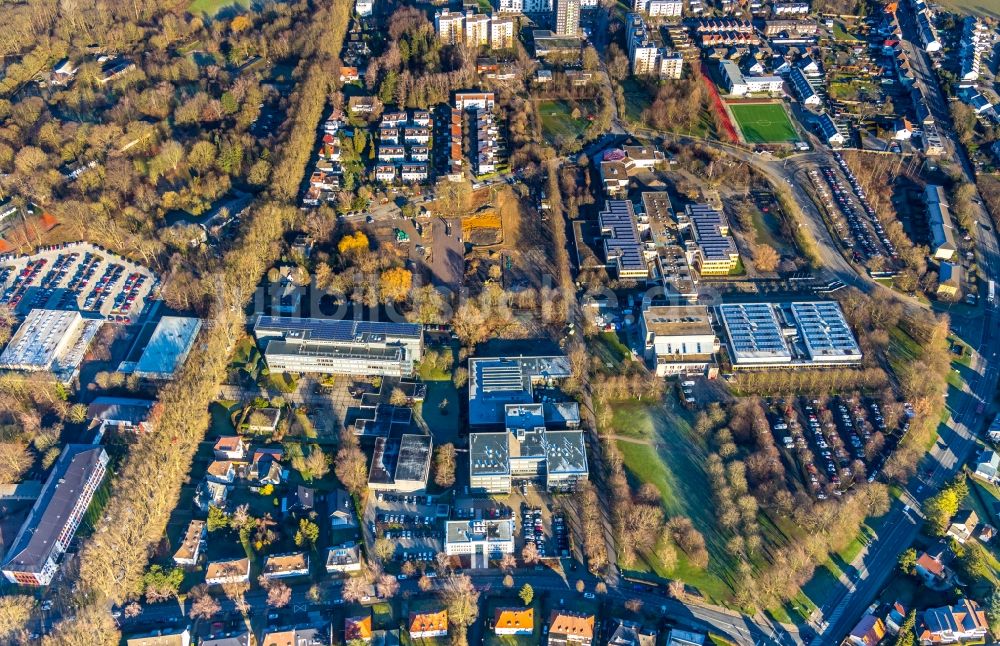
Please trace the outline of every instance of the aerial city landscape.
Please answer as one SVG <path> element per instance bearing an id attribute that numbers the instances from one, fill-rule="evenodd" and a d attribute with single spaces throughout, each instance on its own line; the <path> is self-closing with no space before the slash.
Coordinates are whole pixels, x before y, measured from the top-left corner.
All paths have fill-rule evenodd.
<path id="1" fill-rule="evenodd" d="M 1000 246 L 1000 3 L 908 0 L 183 0 L 0 0 L 0 644 L 15 646 L 532 646 L 905 646 L 991 644 L 1000 638 Z"/>

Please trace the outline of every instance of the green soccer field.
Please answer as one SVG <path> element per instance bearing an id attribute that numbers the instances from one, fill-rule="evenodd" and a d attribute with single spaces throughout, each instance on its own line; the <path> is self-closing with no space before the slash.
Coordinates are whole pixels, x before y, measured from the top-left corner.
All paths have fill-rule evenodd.
<path id="1" fill-rule="evenodd" d="M 745 140 L 749 143 L 779 143 L 797 141 L 799 137 L 783 106 L 777 103 L 761 103 L 737 104 L 733 103 L 728 106 L 740 129 Z"/>

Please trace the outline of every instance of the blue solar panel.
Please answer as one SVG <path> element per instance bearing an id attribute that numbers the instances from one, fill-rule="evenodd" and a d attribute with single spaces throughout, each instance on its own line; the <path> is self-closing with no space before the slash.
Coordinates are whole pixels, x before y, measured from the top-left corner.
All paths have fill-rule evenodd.
<path id="1" fill-rule="evenodd" d="M 380 335 L 400 337 L 415 337 L 421 334 L 420 324 L 304 318 L 261 316 L 254 330 L 273 330 L 281 333 L 289 338 L 306 338 L 316 341 L 339 342 L 352 342 L 362 335 Z"/>

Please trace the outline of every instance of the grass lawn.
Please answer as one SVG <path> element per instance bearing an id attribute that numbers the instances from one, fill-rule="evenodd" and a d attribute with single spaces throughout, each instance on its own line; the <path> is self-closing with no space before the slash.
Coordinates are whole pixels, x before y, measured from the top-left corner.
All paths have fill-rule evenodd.
<path id="1" fill-rule="evenodd" d="M 846 30 L 845 25 L 839 21 L 835 21 L 833 29 L 834 38 L 839 41 L 852 41 L 859 40 L 856 36 Z"/>
<path id="2" fill-rule="evenodd" d="M 799 137 L 786 112 L 783 105 L 779 103 L 739 104 L 733 103 L 728 106 L 734 117 L 746 141 L 750 143 L 778 143 L 796 141 Z"/>
<path id="3" fill-rule="evenodd" d="M 783 255 L 795 255 L 795 247 L 787 242 L 781 232 L 781 224 L 778 217 L 772 210 L 767 213 L 763 213 L 759 209 L 753 208 L 753 223 L 757 243 L 767 244 Z"/>
<path id="4" fill-rule="evenodd" d="M 239 407 L 238 403 L 217 401 L 212 403 L 209 408 L 211 420 L 210 431 L 210 437 L 216 437 L 237 434 L 232 422 L 231 416 Z"/>
<path id="5" fill-rule="evenodd" d="M 692 434 L 690 415 L 670 399 L 666 402 L 628 402 L 614 405 L 613 424 L 617 434 L 645 439 L 643 443 L 619 439 L 618 447 L 622 453 L 627 473 L 636 482 L 650 482 L 659 489 L 668 515 L 686 515 L 705 537 L 710 556 L 708 569 L 704 570 L 691 565 L 680 550 L 678 565 L 672 570 L 665 570 L 653 554 L 644 554 L 633 568 L 637 571 L 652 571 L 660 576 L 679 579 L 696 588 L 711 601 L 719 602 L 728 598 L 732 592 L 726 580 L 731 567 L 735 565 L 731 556 L 724 549 L 725 538 L 715 523 L 710 489 L 703 466 L 707 452 L 700 440 Z"/>
<path id="6" fill-rule="evenodd" d="M 574 102 L 561 100 L 545 100 L 538 103 L 538 113 L 541 121 L 543 137 L 551 142 L 559 138 L 575 139 L 583 135 L 589 123 L 585 116 L 594 110 L 593 101 L 579 101 L 575 102 L 580 111 L 580 118 L 574 119 L 572 115 L 574 107 Z"/>
<path id="7" fill-rule="evenodd" d="M 643 83 L 639 82 L 633 77 L 629 77 L 621 82 L 625 99 L 625 118 L 634 122 L 640 122 L 642 118 L 642 114 L 651 104 L 654 97 Z"/>
<path id="8" fill-rule="evenodd" d="M 213 17 L 222 10 L 228 8 L 236 8 L 242 10 L 247 8 L 251 5 L 249 0 L 193 0 L 188 7 L 188 11 L 195 15 L 199 16 L 203 14 Z"/>
<path id="9" fill-rule="evenodd" d="M 957 13 L 968 14 L 972 14 L 980 16 L 996 18 L 1000 13 L 1000 0 L 943 0 L 940 4 L 947 9 Z"/>

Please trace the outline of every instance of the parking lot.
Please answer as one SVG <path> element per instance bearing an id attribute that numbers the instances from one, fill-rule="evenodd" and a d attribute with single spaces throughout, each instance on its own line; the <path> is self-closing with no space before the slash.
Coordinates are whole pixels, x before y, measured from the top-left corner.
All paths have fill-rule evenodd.
<path id="1" fill-rule="evenodd" d="M 855 261 L 859 262 L 875 257 L 883 257 L 892 261 L 897 259 L 897 251 L 887 235 L 873 208 L 869 203 L 863 190 L 841 156 L 835 153 L 836 158 L 841 167 L 839 172 L 835 167 L 822 167 L 819 172 L 811 170 L 810 175 L 821 198 L 831 204 L 835 202 L 837 206 L 837 212 L 831 211 L 831 216 L 835 218 L 834 225 L 844 245 L 852 251 Z M 838 212 L 843 219 L 836 218 Z"/>
<path id="2" fill-rule="evenodd" d="M 436 554 L 443 551 L 444 522 L 447 518 L 450 510 L 448 505 L 436 502 L 434 496 L 411 494 L 401 494 L 378 492 L 370 501 L 365 510 L 365 530 L 373 538 L 385 538 L 394 542 L 397 548 L 390 560 L 401 563 L 407 561 L 433 561 Z"/>
<path id="3" fill-rule="evenodd" d="M 802 398 L 798 403 L 781 400 L 769 402 L 768 417 L 777 440 L 783 445 L 795 471 L 801 474 L 802 480 L 816 498 L 822 500 L 831 495 L 840 495 L 861 480 L 866 479 L 870 482 L 877 478 L 886 461 L 910 427 L 908 414 L 902 415 L 897 429 L 889 429 L 881 406 L 877 401 L 865 398 L 836 397 L 827 402 Z"/>
<path id="4" fill-rule="evenodd" d="M 6 304 L 22 314 L 36 308 L 69 309 L 98 313 L 115 323 L 128 324 L 135 322 L 145 309 L 155 291 L 157 280 L 150 270 L 89 243 L 68 243 L 45 248 L 32 256 L 6 257 L 0 260 L 0 304 Z"/>

